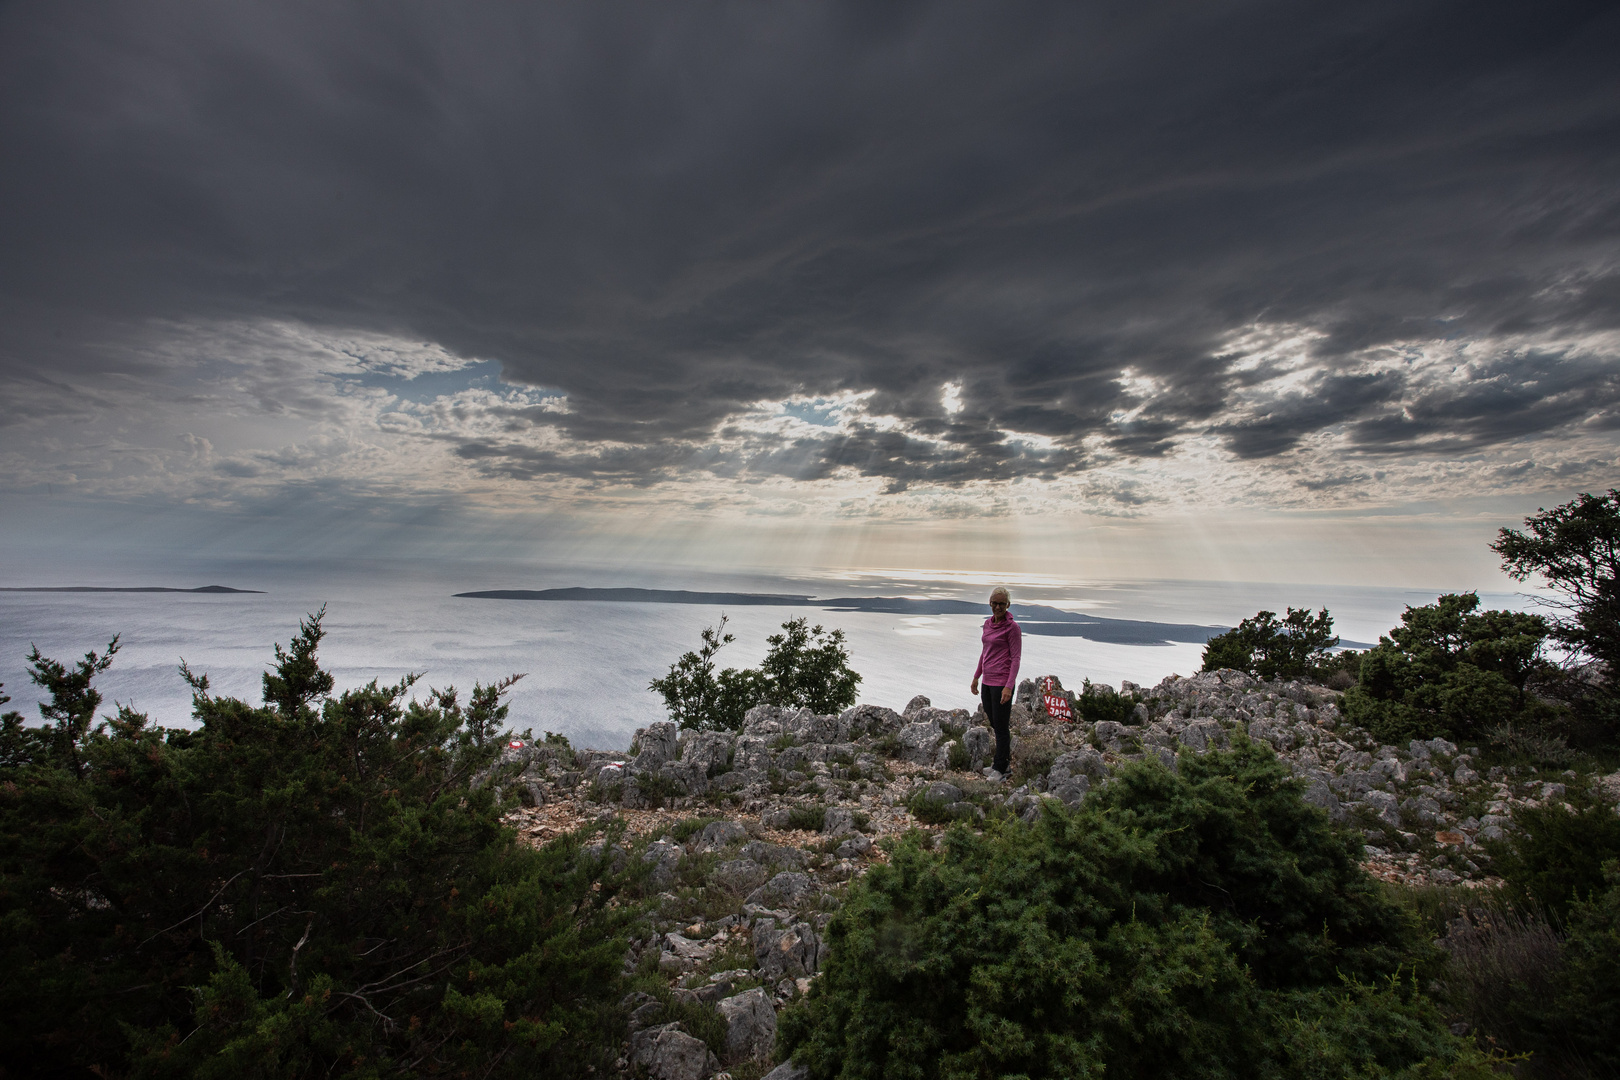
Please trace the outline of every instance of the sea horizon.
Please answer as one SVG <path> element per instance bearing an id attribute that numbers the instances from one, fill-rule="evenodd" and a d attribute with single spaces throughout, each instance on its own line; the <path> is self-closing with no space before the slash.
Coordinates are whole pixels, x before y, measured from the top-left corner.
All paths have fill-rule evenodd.
<path id="1" fill-rule="evenodd" d="M 301 619 L 325 606 L 323 660 L 339 691 L 375 680 L 385 685 L 418 673 L 415 695 L 454 684 L 465 696 L 473 684 L 525 673 L 510 695 L 510 726 L 565 734 L 578 745 L 623 750 L 635 729 L 663 717 L 661 701 L 646 687 L 724 615 L 736 641 L 718 656 L 719 666 L 752 666 L 764 656 L 767 637 L 790 617 L 845 631 L 852 667 L 863 675 L 859 700 L 899 709 L 917 693 L 944 707 L 972 707 L 968 685 L 977 655 L 978 614 L 906 614 L 797 606 L 498 600 L 457 597 L 454 593 L 493 589 L 608 588 L 677 589 L 834 597 L 905 597 L 976 601 L 1004 579 L 1018 604 L 1039 605 L 1113 619 L 1228 627 L 1260 610 L 1326 606 L 1346 642 L 1371 643 L 1397 623 L 1405 606 L 1432 602 L 1440 591 L 1423 588 L 1195 581 L 1094 581 L 882 568 L 812 570 L 798 574 L 646 566 L 633 568 L 515 564 L 442 564 L 428 559 L 293 565 L 263 562 L 82 573 L 10 570 L 0 580 L 6 589 L 71 587 L 192 589 L 213 585 L 255 592 L 0 592 L 0 682 L 29 723 L 39 723 L 38 690 L 28 681 L 26 654 L 36 643 L 44 655 L 67 662 L 119 635 L 121 649 L 112 669 L 98 679 L 107 715 L 125 703 L 167 727 L 190 725 L 190 691 L 178 674 L 180 659 L 210 676 L 212 692 L 256 702 L 276 644 L 290 640 Z M 1021 677 L 1055 674 L 1073 688 L 1087 678 L 1117 687 L 1123 679 L 1146 685 L 1199 668 L 1202 643 L 1130 644 L 1028 634 Z M 1480 590 L 1485 606 L 1525 609 L 1535 605 L 1529 594 Z"/>

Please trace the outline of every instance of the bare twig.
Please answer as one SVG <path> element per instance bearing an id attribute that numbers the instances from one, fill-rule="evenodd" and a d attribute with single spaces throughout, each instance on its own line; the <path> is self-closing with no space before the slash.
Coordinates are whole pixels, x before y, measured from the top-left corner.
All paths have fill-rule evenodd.
<path id="1" fill-rule="evenodd" d="M 311 913 L 304 932 L 292 951 L 290 959 L 290 983 L 287 998 L 291 998 L 296 992 L 298 983 L 296 961 L 298 953 L 307 942 L 311 933 L 315 914 Z"/>
<path id="2" fill-rule="evenodd" d="M 171 931 L 204 914 L 235 880 L 248 872 L 249 868 L 245 868 L 235 874 L 223 884 L 217 892 L 197 911 L 169 927 L 154 934 L 142 942 L 138 947 L 142 947 L 159 937 Z"/>

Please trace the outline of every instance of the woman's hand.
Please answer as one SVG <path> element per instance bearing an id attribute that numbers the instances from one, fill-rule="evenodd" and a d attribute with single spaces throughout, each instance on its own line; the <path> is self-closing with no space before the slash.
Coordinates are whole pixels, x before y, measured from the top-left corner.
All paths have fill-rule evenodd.
<path id="1" fill-rule="evenodd" d="M 971 683 L 971 692 L 975 695 L 979 695 L 979 681 L 976 676 Z"/>
<path id="2" fill-rule="evenodd" d="M 1012 700 L 1013 690 L 1011 686 L 1002 688 L 1001 701 L 1002 705 L 1008 703 Z"/>

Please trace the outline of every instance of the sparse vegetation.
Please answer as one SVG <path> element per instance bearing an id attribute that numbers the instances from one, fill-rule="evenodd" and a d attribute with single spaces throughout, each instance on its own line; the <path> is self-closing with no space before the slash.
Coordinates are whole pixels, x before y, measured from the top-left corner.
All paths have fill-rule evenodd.
<path id="1" fill-rule="evenodd" d="M 767 637 L 769 650 L 759 669 L 726 669 L 716 672 L 715 655 L 736 638 L 725 630 L 727 619 L 723 614 L 719 626 L 703 629 L 700 649 L 683 654 L 662 678 L 651 681 L 648 688 L 662 696 L 670 718 L 683 728 L 740 730 L 747 710 L 760 703 L 795 708 L 807 707 L 818 713 L 835 713 L 855 703 L 861 676 L 850 668 L 843 630 L 809 626 L 803 617 L 782 623 L 782 633 Z"/>

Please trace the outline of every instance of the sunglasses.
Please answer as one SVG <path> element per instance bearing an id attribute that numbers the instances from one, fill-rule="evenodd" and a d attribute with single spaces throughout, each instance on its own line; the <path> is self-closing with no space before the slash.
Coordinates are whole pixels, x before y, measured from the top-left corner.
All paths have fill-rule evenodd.
<path id="1" fill-rule="evenodd" d="M 1004 608 L 1009 606 L 1008 602 L 1002 601 L 990 601 L 989 606 L 993 608 Z"/>

